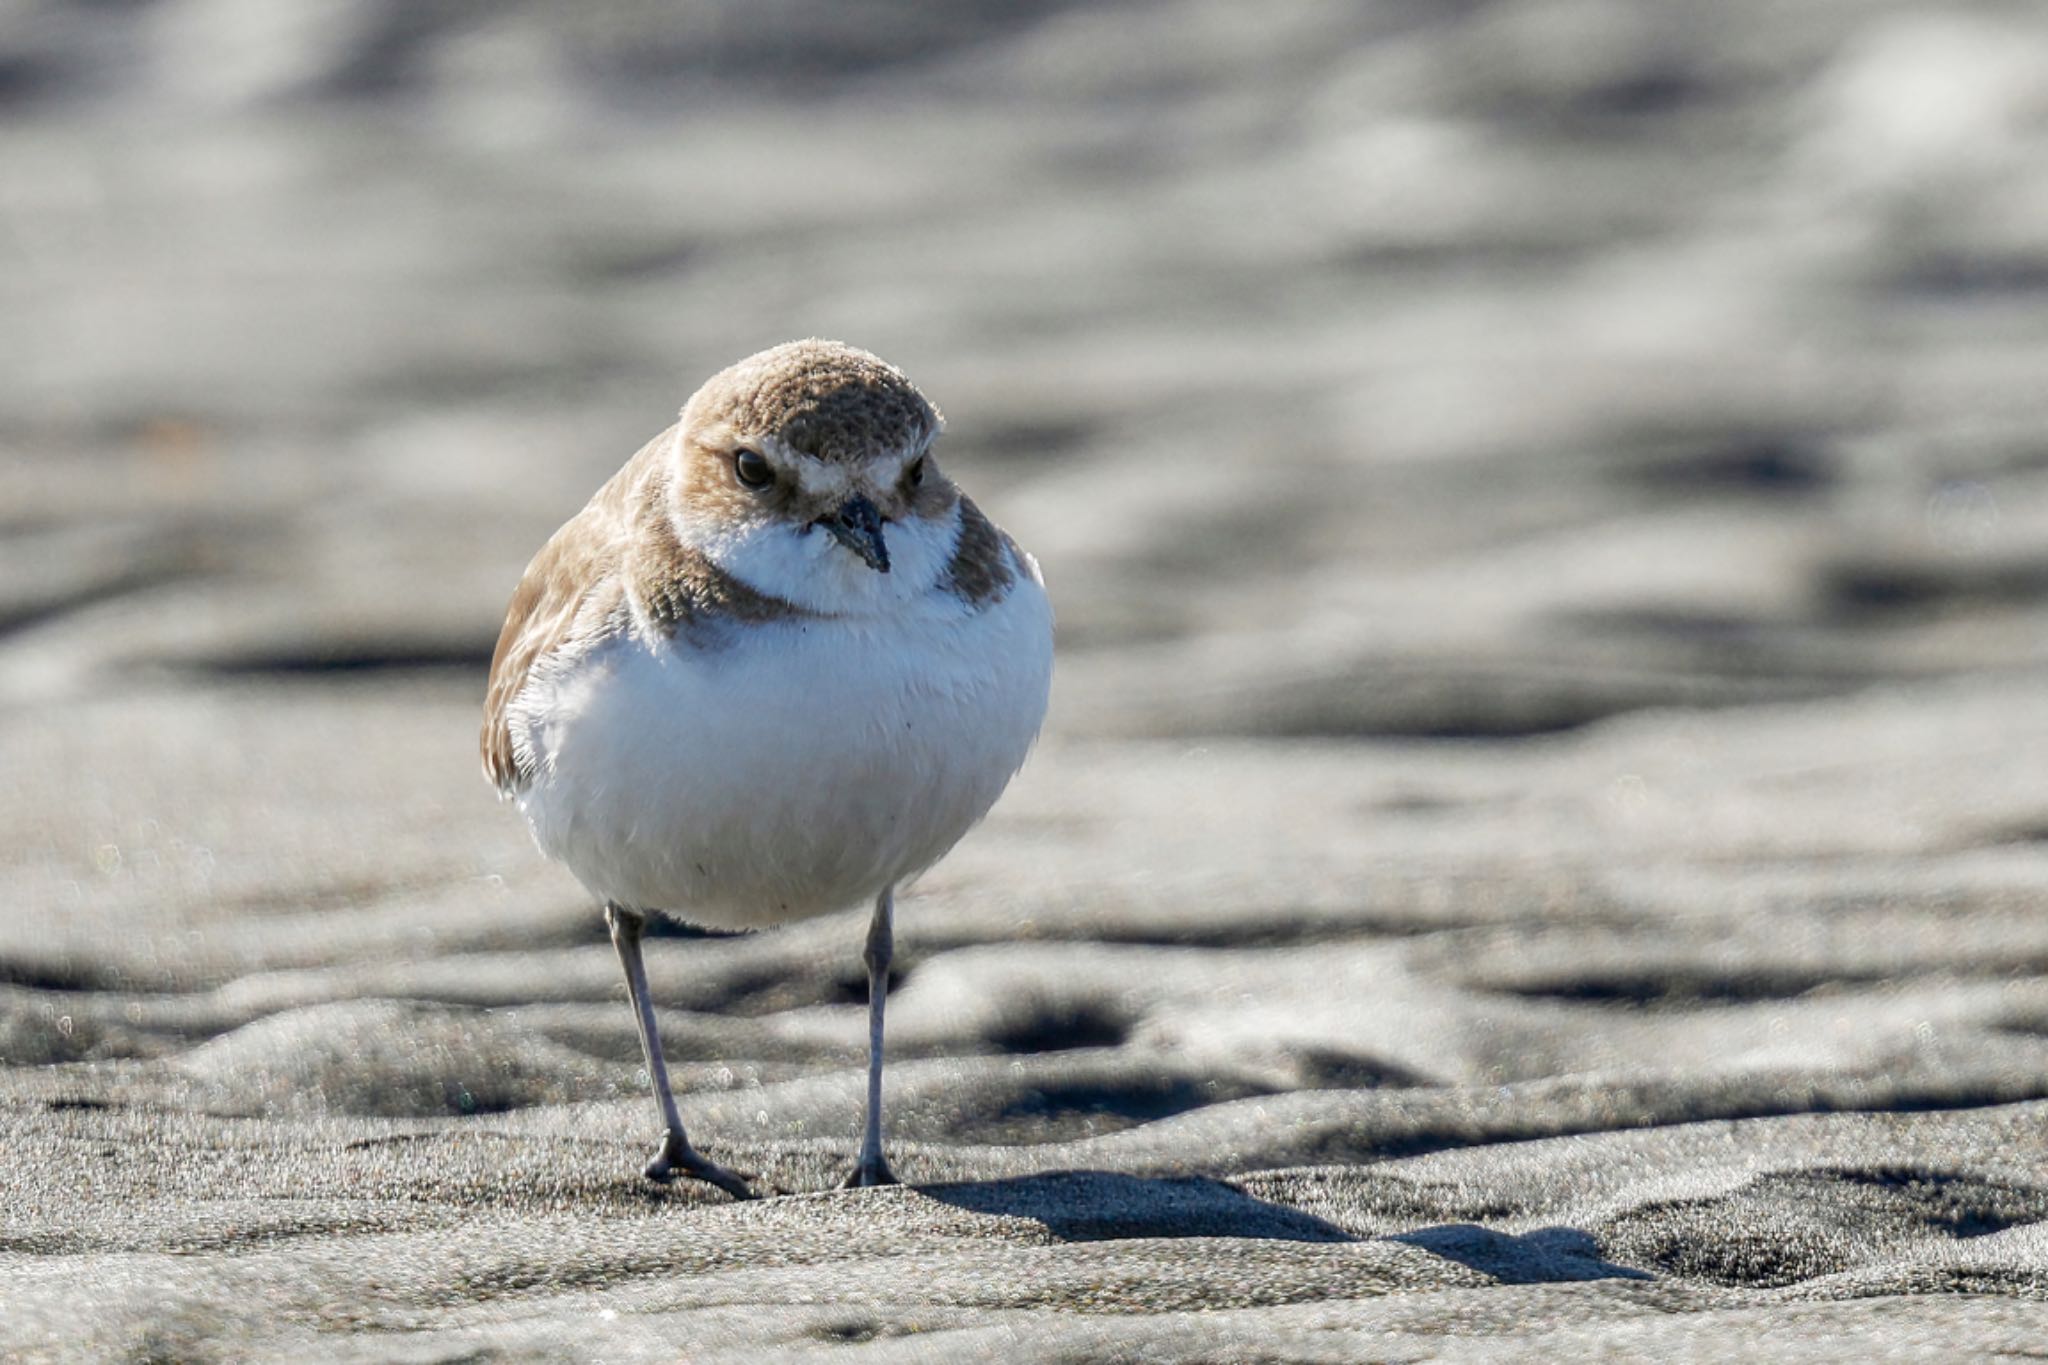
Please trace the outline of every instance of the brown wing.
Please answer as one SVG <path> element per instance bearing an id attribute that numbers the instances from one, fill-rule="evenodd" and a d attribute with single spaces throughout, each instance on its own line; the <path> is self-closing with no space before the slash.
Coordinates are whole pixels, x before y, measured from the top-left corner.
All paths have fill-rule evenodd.
<path id="1" fill-rule="evenodd" d="M 625 596 L 619 570 L 630 548 L 634 506 L 672 440 L 673 428 L 652 440 L 605 485 L 576 517 L 563 525 L 532 560 L 513 595 L 491 663 L 480 740 L 484 774 L 501 792 L 512 793 L 526 786 L 534 774 L 520 764 L 511 729 L 510 709 L 538 663 L 566 645 L 584 640 L 611 618 Z"/>

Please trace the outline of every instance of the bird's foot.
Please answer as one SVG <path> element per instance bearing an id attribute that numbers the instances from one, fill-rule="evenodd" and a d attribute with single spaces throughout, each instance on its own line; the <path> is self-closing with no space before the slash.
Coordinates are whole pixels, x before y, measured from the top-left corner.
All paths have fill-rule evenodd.
<path id="1" fill-rule="evenodd" d="M 863 1154 L 841 1187 L 849 1189 L 895 1185 L 900 1182 L 881 1153 Z"/>
<path id="2" fill-rule="evenodd" d="M 726 1192 L 737 1200 L 747 1200 L 756 1197 L 747 1182 L 749 1177 L 729 1171 L 698 1154 L 679 1133 L 672 1131 L 666 1135 L 661 1151 L 646 1167 L 644 1172 L 646 1179 L 667 1185 L 680 1177 L 688 1177 L 709 1183 Z"/>

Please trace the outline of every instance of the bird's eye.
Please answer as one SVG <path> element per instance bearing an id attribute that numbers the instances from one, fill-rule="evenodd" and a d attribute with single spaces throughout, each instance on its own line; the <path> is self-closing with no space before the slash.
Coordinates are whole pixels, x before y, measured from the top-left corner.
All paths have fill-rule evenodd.
<path id="1" fill-rule="evenodd" d="M 905 478 L 909 487 L 915 488 L 921 485 L 925 474 L 926 458 L 921 456 L 907 468 Z"/>
<path id="2" fill-rule="evenodd" d="M 758 452 L 750 449 L 741 449 L 734 454 L 734 473 L 741 484 L 752 489 L 763 489 L 774 483 L 774 470 L 768 460 Z"/>

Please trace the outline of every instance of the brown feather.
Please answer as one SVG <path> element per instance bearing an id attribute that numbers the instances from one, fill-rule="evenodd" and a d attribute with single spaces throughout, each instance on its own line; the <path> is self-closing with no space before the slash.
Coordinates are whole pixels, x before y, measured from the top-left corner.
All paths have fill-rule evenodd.
<path id="1" fill-rule="evenodd" d="M 1019 551 L 1008 535 L 995 526 L 965 494 L 959 496 L 961 524 L 955 551 L 946 571 L 948 589 L 971 605 L 977 606 L 1002 600 L 1013 583 L 1020 564 Z"/>
<path id="2" fill-rule="evenodd" d="M 704 554 L 680 544 L 668 515 L 670 460 L 677 430 L 672 427 L 648 443 L 605 484 L 579 514 L 563 525 L 530 563 L 511 600 L 491 664 L 480 743 L 485 776 L 504 793 L 517 792 L 533 778 L 520 761 L 511 729 L 511 708 L 538 665 L 563 651 L 581 650 L 636 626 L 660 639 L 729 621 L 764 621 L 802 614 L 797 606 L 752 590 L 717 567 Z"/>
<path id="3" fill-rule="evenodd" d="M 935 406 L 899 371 L 872 354 L 837 342 L 809 339 L 771 348 L 734 364 L 708 381 L 685 408 L 684 421 L 695 429 L 714 414 L 742 435 L 776 434 L 801 453 L 829 461 L 857 461 L 880 449 L 908 449 L 929 441 L 944 423 Z"/>

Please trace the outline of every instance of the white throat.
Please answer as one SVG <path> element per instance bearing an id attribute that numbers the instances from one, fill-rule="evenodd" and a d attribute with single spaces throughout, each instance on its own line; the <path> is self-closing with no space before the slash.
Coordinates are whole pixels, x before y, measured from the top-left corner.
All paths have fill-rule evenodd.
<path id="1" fill-rule="evenodd" d="M 946 517 L 938 521 L 916 518 L 890 523 L 884 532 L 890 563 L 887 574 L 873 569 L 824 529 L 799 527 L 780 520 L 735 523 L 685 506 L 675 509 L 674 522 L 679 539 L 754 590 L 826 616 L 882 615 L 926 595 L 938 582 L 957 548 L 961 519 L 957 502 Z"/>

